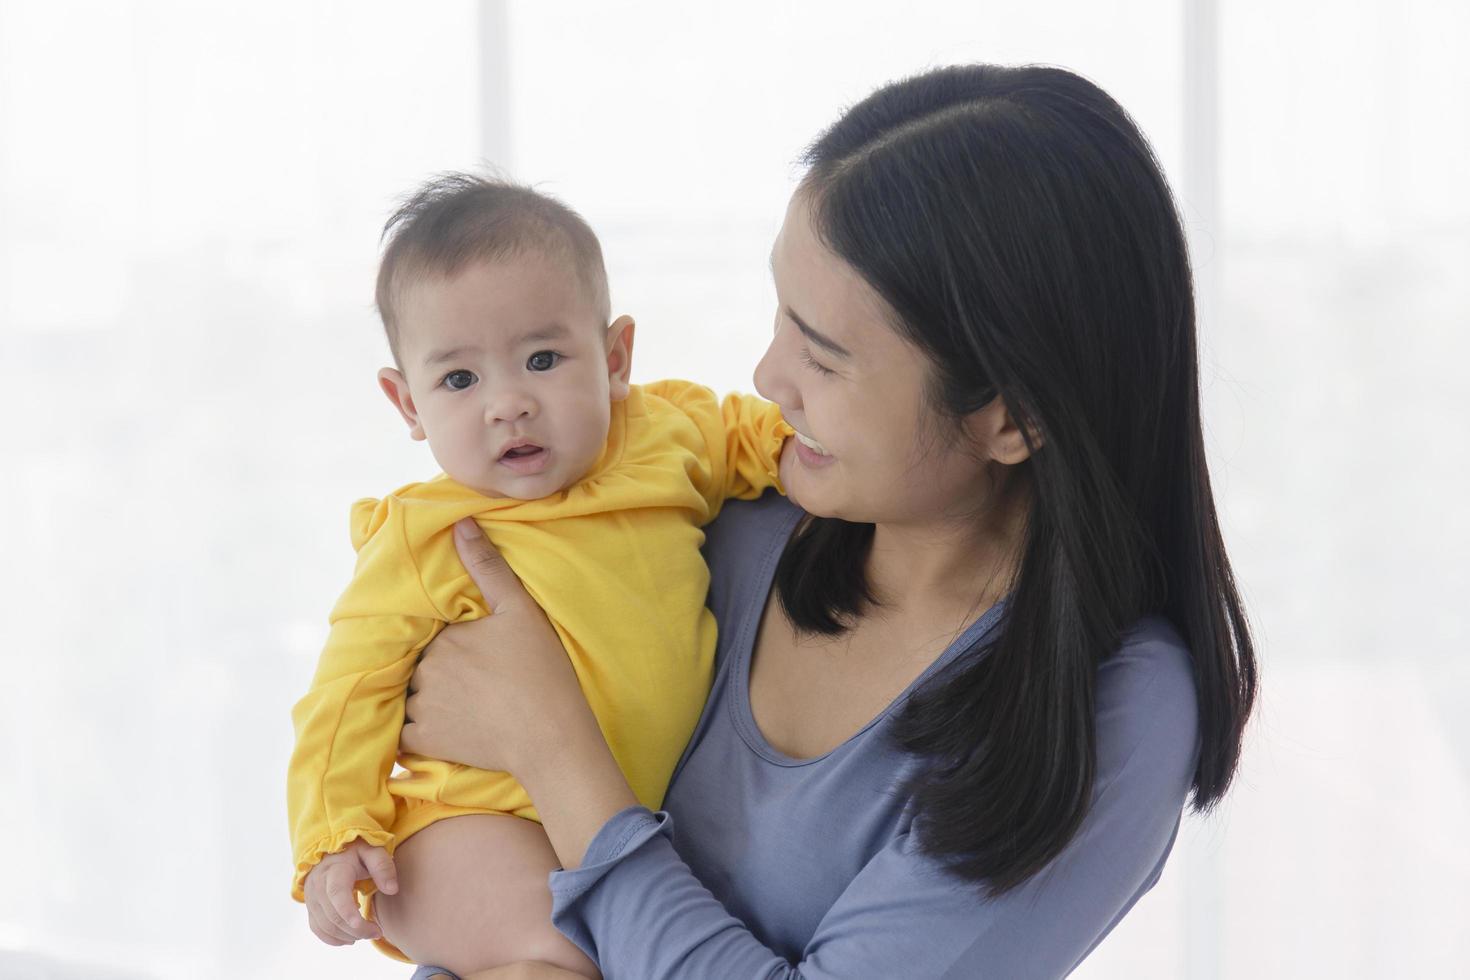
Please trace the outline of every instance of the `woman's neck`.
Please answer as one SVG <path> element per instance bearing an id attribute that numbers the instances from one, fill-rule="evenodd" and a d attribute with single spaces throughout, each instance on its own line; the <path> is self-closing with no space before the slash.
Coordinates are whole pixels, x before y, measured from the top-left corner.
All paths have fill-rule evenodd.
<path id="1" fill-rule="evenodd" d="M 885 608 L 914 614 L 957 615 L 953 609 L 980 611 L 994 604 L 1010 590 L 1018 567 L 1030 494 L 1018 487 L 998 498 L 993 498 L 981 514 L 923 523 L 877 523 L 867 566 L 868 583 Z"/>

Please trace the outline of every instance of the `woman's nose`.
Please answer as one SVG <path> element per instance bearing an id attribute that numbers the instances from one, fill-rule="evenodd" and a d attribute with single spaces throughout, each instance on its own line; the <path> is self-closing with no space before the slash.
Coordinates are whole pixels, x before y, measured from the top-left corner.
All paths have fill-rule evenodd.
<path id="1" fill-rule="evenodd" d="M 784 412 L 794 412 L 800 408 L 800 401 L 795 386 L 790 380 L 788 363 L 783 355 L 781 334 L 778 329 L 754 370 L 753 381 L 755 389 L 763 398 L 780 406 Z"/>

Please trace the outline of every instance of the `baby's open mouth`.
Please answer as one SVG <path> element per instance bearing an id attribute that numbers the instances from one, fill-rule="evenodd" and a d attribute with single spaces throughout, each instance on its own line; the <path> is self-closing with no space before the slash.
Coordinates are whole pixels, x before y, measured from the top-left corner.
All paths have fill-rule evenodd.
<path id="1" fill-rule="evenodd" d="M 524 476 L 532 475 L 542 472 L 548 465 L 550 450 L 546 448 L 523 439 L 516 439 L 508 448 L 504 450 L 497 463 L 517 474 Z"/>
<path id="2" fill-rule="evenodd" d="M 504 459 L 517 459 L 535 455 L 544 452 L 543 448 L 535 445 L 527 445 L 510 449 L 505 452 L 502 457 Z"/>

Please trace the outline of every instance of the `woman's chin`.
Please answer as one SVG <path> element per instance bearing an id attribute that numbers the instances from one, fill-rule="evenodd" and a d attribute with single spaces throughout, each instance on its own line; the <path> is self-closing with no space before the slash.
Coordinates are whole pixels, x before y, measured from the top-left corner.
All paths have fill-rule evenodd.
<path id="1" fill-rule="evenodd" d="M 788 499 L 808 514 L 816 517 L 848 519 L 843 513 L 845 509 L 838 498 L 832 491 L 840 488 L 832 467 L 828 466 L 811 467 L 804 464 L 791 453 L 782 459 L 781 476 L 782 486 Z"/>
<path id="2" fill-rule="evenodd" d="M 787 498 L 803 511 L 815 517 L 840 517 L 830 500 L 825 499 L 824 495 L 800 474 L 793 474 L 784 485 Z"/>

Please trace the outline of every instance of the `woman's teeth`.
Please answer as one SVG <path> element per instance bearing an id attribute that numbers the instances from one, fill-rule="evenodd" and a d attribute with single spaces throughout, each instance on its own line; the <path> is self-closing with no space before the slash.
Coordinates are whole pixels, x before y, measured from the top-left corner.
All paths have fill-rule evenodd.
<path id="1" fill-rule="evenodd" d="M 799 432 L 795 432 L 795 436 L 800 443 L 819 455 L 830 455 L 821 444 L 805 436 Z"/>

